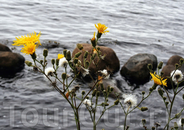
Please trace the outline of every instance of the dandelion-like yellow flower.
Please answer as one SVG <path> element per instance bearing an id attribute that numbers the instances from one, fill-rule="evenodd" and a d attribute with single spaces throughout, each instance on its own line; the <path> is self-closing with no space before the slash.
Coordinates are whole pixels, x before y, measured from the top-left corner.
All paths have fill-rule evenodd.
<path id="1" fill-rule="evenodd" d="M 154 72 L 154 74 L 150 72 L 150 74 L 152 77 L 151 81 L 152 80 L 154 80 L 154 83 L 158 85 L 163 85 L 167 87 L 167 79 L 162 80 L 164 79 L 162 78 L 158 75 L 157 76 Z"/>
<path id="2" fill-rule="evenodd" d="M 24 46 L 21 51 L 22 53 L 29 54 L 33 54 L 35 51 L 37 47 L 38 46 L 34 44 L 36 43 L 29 43 L 31 44 L 24 45 Z"/>
<path id="3" fill-rule="evenodd" d="M 38 47 L 38 45 L 41 45 L 39 38 L 40 38 L 41 32 L 37 35 L 35 31 L 34 33 L 27 34 L 27 36 L 16 37 L 16 40 L 12 41 L 15 43 L 11 45 L 18 46 L 25 45 L 33 43 L 35 44 L 36 42 Z"/>
<path id="4" fill-rule="evenodd" d="M 99 33 L 104 33 L 105 34 L 106 32 L 110 32 L 109 31 L 105 29 L 109 28 L 105 26 L 107 25 L 99 23 L 96 25 L 95 23 L 95 26 L 97 29 Z"/>
<path id="5" fill-rule="evenodd" d="M 64 57 L 64 55 L 62 54 L 58 54 L 58 59 L 60 59 Z"/>

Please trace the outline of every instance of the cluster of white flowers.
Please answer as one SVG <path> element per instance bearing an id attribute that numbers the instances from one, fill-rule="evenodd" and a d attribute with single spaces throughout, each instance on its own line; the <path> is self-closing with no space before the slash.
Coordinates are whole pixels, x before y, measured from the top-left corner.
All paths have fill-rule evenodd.
<path id="1" fill-rule="evenodd" d="M 172 80 L 177 86 L 178 82 L 182 81 L 183 77 L 183 75 L 181 71 L 179 70 L 175 70 L 177 71 L 173 70 L 170 74 L 171 77 L 172 75 Z"/>

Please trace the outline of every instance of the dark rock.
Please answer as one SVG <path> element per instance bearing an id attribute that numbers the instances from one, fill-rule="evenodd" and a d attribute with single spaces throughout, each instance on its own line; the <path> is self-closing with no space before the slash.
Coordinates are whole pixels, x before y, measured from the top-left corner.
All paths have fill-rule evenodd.
<path id="1" fill-rule="evenodd" d="M 138 85 L 143 84 L 149 81 L 150 79 L 150 72 L 147 67 L 148 64 L 151 64 L 153 66 L 153 70 L 155 70 L 157 66 L 157 57 L 154 55 L 153 54 L 141 53 L 142 54 L 137 54 L 131 57 L 130 58 L 124 65 L 121 69 L 120 73 L 123 77 L 131 83 L 129 84 L 136 84 Z"/>
<path id="2" fill-rule="evenodd" d="M 24 65 L 25 59 L 22 55 L 15 53 L 7 51 L 0 51 L 0 76 L 9 76 L 13 75 L 17 72 L 18 72 L 24 68 Z"/>
<path id="3" fill-rule="evenodd" d="M 0 43 L 0 51 L 7 51 L 11 52 L 11 50 L 10 50 L 8 46 L 7 48 L 7 46 Z"/>
<path id="4" fill-rule="evenodd" d="M 175 88 L 176 86 L 173 82 L 170 77 L 172 71 L 176 69 L 176 65 L 175 67 L 176 64 L 180 64 L 180 60 L 182 57 L 178 55 L 175 55 L 171 56 L 167 62 L 167 63 L 163 68 L 161 72 L 164 74 L 162 76 L 164 79 L 167 78 L 167 85 L 169 89 L 172 88 L 172 84 Z M 184 70 L 184 65 L 182 65 L 182 66 L 177 69 L 180 70 L 181 70 L 183 74 Z M 184 84 L 184 82 L 181 82 L 179 86 L 183 86 Z"/>
<path id="5" fill-rule="evenodd" d="M 100 60 L 97 56 L 95 57 L 94 62 L 97 63 L 98 61 L 98 65 L 97 66 L 92 62 L 89 66 L 89 68 L 90 74 L 95 75 L 98 70 L 102 70 L 105 69 L 110 73 L 114 73 L 118 71 L 120 67 L 120 65 L 118 57 L 117 57 L 115 52 L 110 48 L 103 46 L 96 46 L 100 48 L 101 54 L 102 56 L 106 55 L 105 56 L 103 60 Z M 74 57 L 76 53 L 78 53 L 80 50 L 82 53 L 79 57 L 78 59 L 82 62 L 82 66 L 84 67 L 83 60 L 84 62 L 84 54 L 87 50 L 89 53 L 87 59 L 89 62 L 91 57 L 90 53 L 91 55 L 93 51 L 93 48 L 91 44 L 89 44 L 83 43 L 82 46 L 83 44 L 83 49 L 82 51 L 77 48 L 75 48 L 72 54 L 72 57 Z M 83 71 L 79 68 L 78 67 L 78 71 L 82 72 Z"/>

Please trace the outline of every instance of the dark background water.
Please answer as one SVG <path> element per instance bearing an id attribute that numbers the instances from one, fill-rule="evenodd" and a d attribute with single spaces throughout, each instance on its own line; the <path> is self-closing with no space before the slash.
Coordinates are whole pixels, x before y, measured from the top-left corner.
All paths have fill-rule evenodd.
<path id="1" fill-rule="evenodd" d="M 49 48 L 49 53 L 48 60 L 56 58 L 58 53 L 62 53 L 62 49 L 68 49 L 72 51 L 75 47 L 77 43 L 84 43 L 89 41 L 96 29 L 94 24 L 99 23 L 105 24 L 110 32 L 103 36 L 100 41 L 100 45 L 108 46 L 114 50 L 119 58 L 121 67 L 123 66 L 130 57 L 138 53 L 150 53 L 157 56 L 158 62 L 163 61 L 164 65 L 170 57 L 175 54 L 182 56 L 184 48 L 183 44 L 184 30 L 184 1 L 180 0 L 118 0 L 114 1 L 110 0 L 107 1 L 103 0 L 96 1 L 92 0 L 85 1 L 81 0 L 46 0 L 34 0 L 30 1 L 26 0 L 22 1 L 15 0 L 11 1 L 1 0 L 0 9 L 0 38 L 1 42 L 13 49 L 12 42 L 16 36 L 25 35 L 34 31 L 43 33 L 40 38 L 42 42 L 43 46 L 37 49 L 37 52 L 41 58 L 43 48 L 48 44 L 54 44 L 54 41 L 58 42 L 59 46 L 55 48 Z M 14 78 L 8 79 L 4 78 L 0 78 L 0 129 L 5 130 L 15 129 L 20 130 L 45 129 L 49 130 L 66 129 L 75 129 L 75 124 L 72 111 L 68 104 L 60 94 L 52 89 L 46 79 L 40 74 L 33 71 L 26 66 L 24 70 L 17 74 Z M 156 91 L 141 105 L 149 108 L 148 112 L 143 112 L 136 110 L 130 115 L 127 122 L 131 130 L 137 130 L 142 129 L 141 122 L 142 118 L 146 118 L 148 129 L 157 121 L 164 127 L 167 117 L 164 105 Z M 98 129 L 102 129 L 109 130 L 114 129 L 119 130 L 123 124 L 124 118 L 123 112 L 119 106 L 117 106 L 107 112 L 98 125 Z M 120 87 L 124 93 L 131 93 L 136 95 L 139 102 L 141 99 L 141 92 L 144 91 L 148 92 L 154 81 L 152 81 L 140 86 L 134 90 L 117 72 L 112 78 L 112 80 L 118 81 Z M 80 110 L 81 116 L 81 121 L 82 129 L 92 129 L 92 124 L 89 119 L 89 115 L 83 105 Z M 173 114 L 177 113 L 184 107 L 182 98 L 183 90 L 177 97 L 174 106 Z M 82 84 L 81 90 L 89 90 L 86 84 Z M 12 51 L 20 53 L 21 48 L 17 47 Z M 23 54 L 27 60 L 31 60 L 30 56 Z M 113 103 L 114 99 L 109 98 L 109 102 Z M 73 84 L 78 84 L 78 81 Z M 103 100 L 101 96 L 100 101 Z"/>

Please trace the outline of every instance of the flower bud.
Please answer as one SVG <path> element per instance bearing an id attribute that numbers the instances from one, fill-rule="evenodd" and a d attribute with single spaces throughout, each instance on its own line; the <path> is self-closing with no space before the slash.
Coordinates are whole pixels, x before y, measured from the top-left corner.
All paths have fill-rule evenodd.
<path id="1" fill-rule="evenodd" d="M 63 80 L 65 80 L 67 76 L 66 73 L 62 73 L 62 76 L 61 76 Z"/>
<path id="2" fill-rule="evenodd" d="M 67 51 L 66 56 L 66 60 L 69 61 L 71 60 L 71 52 L 69 51 Z"/>
<path id="3" fill-rule="evenodd" d="M 98 52 L 100 49 L 100 47 L 97 47 Z"/>
<path id="4" fill-rule="evenodd" d="M 89 61 L 86 61 L 85 66 L 87 69 L 89 66 Z"/>
<path id="5" fill-rule="evenodd" d="M 184 62 L 184 59 L 182 58 L 179 60 L 181 66 Z"/>
<path id="6" fill-rule="evenodd" d="M 176 115 L 175 113 L 175 118 L 179 118 L 181 115 L 181 113 L 177 113 Z"/>
<path id="7" fill-rule="evenodd" d="M 152 86 L 149 90 L 151 93 L 153 90 Z"/>
<path id="8" fill-rule="evenodd" d="M 59 59 L 56 59 L 56 66 L 60 65 L 59 64 Z"/>
<path id="9" fill-rule="evenodd" d="M 169 101 L 165 102 L 166 106 L 168 106 L 169 102 L 167 102 Z"/>
<path id="10" fill-rule="evenodd" d="M 84 54 L 84 58 L 86 59 L 88 55 L 88 51 L 87 50 Z"/>
<path id="11" fill-rule="evenodd" d="M 87 96 L 86 99 L 89 99 L 89 96 Z"/>
<path id="12" fill-rule="evenodd" d="M 101 91 L 105 90 L 104 89 L 103 83 L 100 84 Z"/>
<path id="13" fill-rule="evenodd" d="M 162 98 L 163 96 L 163 91 L 160 87 L 158 90 L 158 94 L 159 93 Z"/>
<path id="14" fill-rule="evenodd" d="M 108 102 L 108 98 L 106 98 L 106 102 Z"/>
<path id="15" fill-rule="evenodd" d="M 81 52 L 79 52 L 75 54 L 75 58 L 78 58 L 81 54 Z"/>
<path id="16" fill-rule="evenodd" d="M 55 63 L 55 59 L 52 59 L 51 62 L 53 66 Z"/>
<path id="17" fill-rule="evenodd" d="M 174 123 L 174 128 L 177 130 L 179 128 L 177 123 L 175 121 Z"/>
<path id="18" fill-rule="evenodd" d="M 175 65 L 175 69 L 178 69 L 180 66 L 177 62 Z"/>
<path id="19" fill-rule="evenodd" d="M 43 60 L 40 60 L 41 65 L 43 62 Z"/>
<path id="20" fill-rule="evenodd" d="M 142 91 L 142 95 L 146 94 L 145 93 L 145 91 Z"/>
<path id="21" fill-rule="evenodd" d="M 144 119 L 142 119 L 142 121 L 143 127 L 146 123 L 146 120 Z"/>
<path id="22" fill-rule="evenodd" d="M 83 45 L 81 44 L 77 44 L 77 48 L 80 50 L 84 49 L 83 48 Z"/>
<path id="23" fill-rule="evenodd" d="M 152 70 L 153 68 L 152 64 L 148 64 L 147 67 L 149 70 Z"/>
<path id="24" fill-rule="evenodd" d="M 48 51 L 49 50 L 45 49 L 43 51 L 43 56 L 46 57 L 48 56 Z"/>
<path id="25" fill-rule="evenodd" d="M 110 93 L 110 86 L 107 87 L 107 92 Z"/>
<path id="26" fill-rule="evenodd" d="M 31 65 L 32 67 L 32 62 L 28 61 L 25 61 L 26 65 L 30 67 Z"/>
<path id="27" fill-rule="evenodd" d="M 65 48 L 63 51 L 64 57 L 66 57 L 67 50 Z"/>
<path id="28" fill-rule="evenodd" d="M 85 91 L 82 91 L 82 95 L 85 95 Z"/>
<path id="29" fill-rule="evenodd" d="M 160 69 L 162 68 L 163 64 L 163 62 L 161 62 L 159 63 L 157 68 Z"/>
<path id="30" fill-rule="evenodd" d="M 100 92 L 98 90 L 96 93 L 97 98 L 98 97 L 100 96 Z"/>
<path id="31" fill-rule="evenodd" d="M 95 96 L 96 95 L 96 91 L 98 90 L 94 89 L 92 93 L 92 96 Z"/>
<path id="32" fill-rule="evenodd" d="M 92 38 L 91 41 L 92 46 L 95 47 L 96 47 L 97 43 L 96 44 L 96 39 L 94 38 Z"/>
<path id="33" fill-rule="evenodd" d="M 105 103 L 105 106 L 109 106 L 109 104 L 107 103 Z"/>
<path id="34" fill-rule="evenodd" d="M 114 103 L 114 105 L 118 105 L 119 101 L 119 99 L 117 99 Z"/>
<path id="35" fill-rule="evenodd" d="M 168 98 L 164 96 L 163 99 L 164 101 Z"/>
<path id="36" fill-rule="evenodd" d="M 104 97 L 105 96 L 106 96 L 107 93 L 106 90 L 103 90 Z"/>
<path id="37" fill-rule="evenodd" d="M 149 109 L 146 107 L 141 107 L 141 111 L 147 111 Z"/>
<path id="38" fill-rule="evenodd" d="M 155 127 L 152 127 L 152 130 L 155 130 Z"/>
<path id="39" fill-rule="evenodd" d="M 77 64 L 78 62 L 78 58 L 76 58 L 73 60 L 74 64 Z"/>

